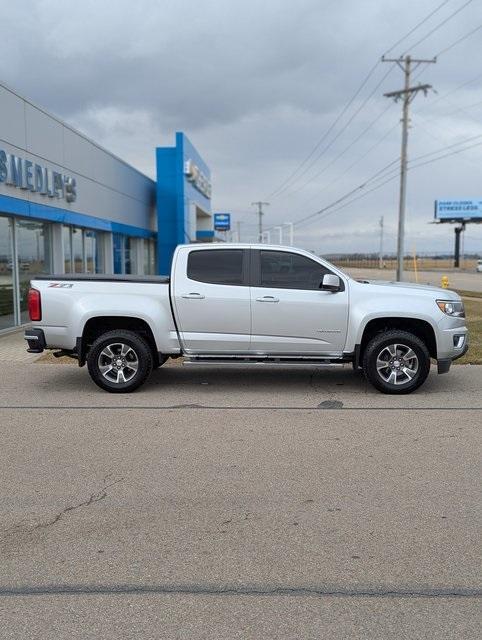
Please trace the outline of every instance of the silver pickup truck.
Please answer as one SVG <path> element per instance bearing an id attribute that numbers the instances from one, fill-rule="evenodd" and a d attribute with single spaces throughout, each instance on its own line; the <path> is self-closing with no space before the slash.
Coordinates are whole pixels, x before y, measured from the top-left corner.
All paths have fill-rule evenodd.
<path id="1" fill-rule="evenodd" d="M 87 364 L 90 375 L 98 386 L 110 392 L 131 392 L 145 382 L 153 368 L 161 366 L 168 357 L 184 357 L 185 362 L 222 365 L 243 364 L 317 365 L 351 362 L 354 368 L 362 368 L 367 378 L 380 392 L 398 394 L 413 392 L 428 376 L 431 358 L 437 361 L 438 373 L 447 373 L 453 360 L 463 355 L 469 346 L 463 303 L 455 292 L 430 286 L 355 280 L 326 261 L 306 251 L 278 245 L 220 244 L 178 246 L 173 259 L 171 276 L 161 277 L 86 275 L 63 275 L 41 276 L 32 281 L 28 303 L 32 326 L 25 333 L 30 352 L 40 353 L 47 348 L 77 358 L 80 366 Z"/>

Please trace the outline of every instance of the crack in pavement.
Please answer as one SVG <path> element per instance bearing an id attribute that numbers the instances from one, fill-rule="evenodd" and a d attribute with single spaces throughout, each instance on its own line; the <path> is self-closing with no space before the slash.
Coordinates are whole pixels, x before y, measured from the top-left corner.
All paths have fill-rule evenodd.
<path id="1" fill-rule="evenodd" d="M 89 506 L 106 498 L 107 496 L 107 489 L 124 480 L 123 477 L 117 479 L 110 482 L 111 474 L 104 476 L 102 488 L 91 494 L 88 499 L 76 504 L 67 506 L 58 512 L 54 517 L 47 521 L 38 523 L 33 526 L 27 526 L 22 523 L 15 525 L 7 530 L 7 533 L 15 533 L 25 529 L 29 532 L 50 527 L 56 524 L 65 514 L 83 507 Z"/>
<path id="2" fill-rule="evenodd" d="M 337 597 L 412 598 L 435 598 L 439 597 L 462 598 L 478 598 L 482 596 L 482 588 L 458 587 L 437 588 L 433 587 L 365 587 L 353 588 L 336 585 L 283 586 L 271 585 L 232 585 L 172 584 L 144 585 L 126 584 L 108 585 L 96 584 L 92 585 L 70 584 L 59 585 L 0 587 L 0 597 L 42 596 L 51 595 L 133 595 L 140 594 L 236 596 L 295 596 Z"/>

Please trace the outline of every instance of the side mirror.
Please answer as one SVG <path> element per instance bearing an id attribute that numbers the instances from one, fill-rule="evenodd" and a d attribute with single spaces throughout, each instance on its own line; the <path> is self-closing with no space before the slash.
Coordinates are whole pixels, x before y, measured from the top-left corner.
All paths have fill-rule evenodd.
<path id="1" fill-rule="evenodd" d="M 331 274 L 325 274 L 322 281 L 320 285 L 320 290 L 330 291 L 333 293 L 340 291 L 341 287 L 341 283 L 340 279 L 337 275 Z"/>

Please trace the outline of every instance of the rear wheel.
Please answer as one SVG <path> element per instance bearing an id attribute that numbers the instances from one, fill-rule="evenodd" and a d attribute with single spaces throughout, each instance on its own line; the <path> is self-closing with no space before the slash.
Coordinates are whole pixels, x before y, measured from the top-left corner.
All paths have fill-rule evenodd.
<path id="1" fill-rule="evenodd" d="M 400 330 L 392 330 L 374 336 L 366 346 L 363 357 L 363 370 L 367 378 L 373 386 L 383 393 L 392 394 L 407 394 L 413 392 L 425 382 L 430 369 L 430 357 L 426 346 L 416 335 Z"/>
<path id="2" fill-rule="evenodd" d="M 151 349 L 145 340 L 134 332 L 123 330 L 115 330 L 106 333 L 97 338 L 89 351 L 87 358 L 88 370 L 93 381 L 101 388 L 112 393 L 127 393 L 133 391 L 143 384 L 153 369 L 153 361 Z"/>

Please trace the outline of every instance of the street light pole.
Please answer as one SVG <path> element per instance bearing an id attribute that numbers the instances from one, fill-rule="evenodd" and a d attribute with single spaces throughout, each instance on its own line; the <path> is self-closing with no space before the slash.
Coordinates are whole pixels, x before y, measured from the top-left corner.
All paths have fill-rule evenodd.
<path id="1" fill-rule="evenodd" d="M 292 222 L 287 222 L 283 223 L 284 226 L 288 226 L 289 230 L 289 242 L 290 246 L 293 246 L 294 244 L 294 223 Z"/>
<path id="2" fill-rule="evenodd" d="M 382 269 L 383 267 L 383 247 L 384 225 L 384 219 L 383 215 L 380 219 L 379 223 L 380 229 L 380 236 L 379 257 L 379 268 Z"/>

